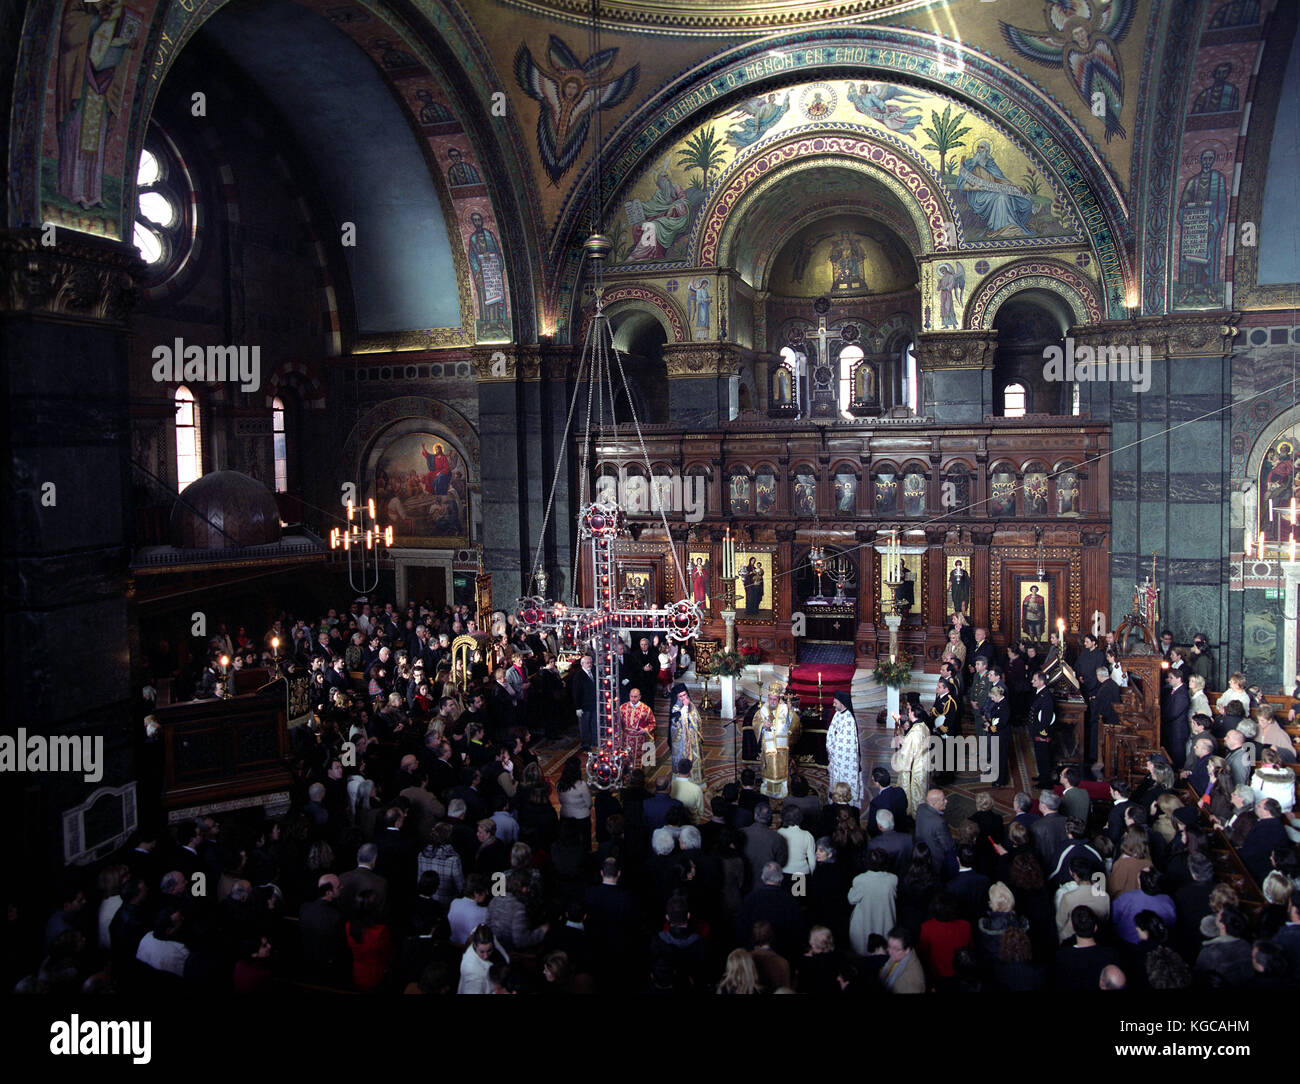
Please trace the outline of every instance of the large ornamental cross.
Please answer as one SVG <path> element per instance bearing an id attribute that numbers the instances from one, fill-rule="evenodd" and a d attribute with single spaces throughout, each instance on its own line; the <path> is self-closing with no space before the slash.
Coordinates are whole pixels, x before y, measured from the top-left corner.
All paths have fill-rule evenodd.
<path id="1" fill-rule="evenodd" d="M 592 605 L 577 609 L 537 596 L 521 598 L 516 605 L 516 615 L 525 628 L 552 630 L 561 652 L 593 652 L 593 673 L 597 684 L 596 750 L 587 761 L 588 781 L 602 790 L 621 786 L 630 768 L 618 709 L 620 684 L 619 661 L 614 639 L 624 633 L 645 634 L 662 630 L 674 641 L 684 642 L 699 634 L 703 615 L 695 603 L 684 598 L 665 608 L 630 608 L 617 602 L 615 555 L 617 539 L 625 534 L 626 518 L 622 507 L 604 496 L 585 508 L 579 518 L 579 537 L 590 542 L 592 557 Z"/>

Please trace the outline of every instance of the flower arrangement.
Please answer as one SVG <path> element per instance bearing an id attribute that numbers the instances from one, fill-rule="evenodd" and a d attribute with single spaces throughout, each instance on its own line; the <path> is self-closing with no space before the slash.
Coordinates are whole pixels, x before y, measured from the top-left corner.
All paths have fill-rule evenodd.
<path id="1" fill-rule="evenodd" d="M 741 647 L 740 654 L 743 658 L 746 664 L 757 664 L 761 659 L 761 649 L 756 642 L 752 642 Z"/>
<path id="2" fill-rule="evenodd" d="M 877 683 L 890 688 L 901 688 L 909 683 L 911 679 L 911 659 L 904 655 L 900 655 L 887 660 L 882 657 L 877 663 L 873 673 L 873 677 Z"/>
<path id="3" fill-rule="evenodd" d="M 743 673 L 745 662 L 741 654 L 734 650 L 723 650 L 714 654 L 710 666 L 709 672 L 711 676 L 722 677 L 737 677 Z"/>

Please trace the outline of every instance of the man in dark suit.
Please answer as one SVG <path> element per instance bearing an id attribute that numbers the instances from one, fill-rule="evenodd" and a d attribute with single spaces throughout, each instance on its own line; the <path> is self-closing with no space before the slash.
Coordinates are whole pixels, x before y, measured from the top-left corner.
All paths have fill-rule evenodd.
<path id="1" fill-rule="evenodd" d="M 657 653 L 652 650 L 650 639 L 643 636 L 638 641 L 637 646 L 626 652 L 620 671 L 623 677 L 628 679 L 629 684 L 623 687 L 620 700 L 626 701 L 631 688 L 636 687 L 641 691 L 641 700 L 653 709 L 655 695 L 658 689 L 658 666 Z"/>
<path id="2" fill-rule="evenodd" d="M 194 874 L 202 871 L 203 865 L 198 849 L 202 841 L 202 831 L 197 821 L 187 819 L 178 824 L 176 830 L 176 849 L 172 862 L 173 867 L 181 871 L 192 884 Z"/>
<path id="3" fill-rule="evenodd" d="M 1091 872 L 1104 871 L 1104 862 L 1100 855 L 1088 842 L 1086 822 L 1074 816 L 1065 818 L 1067 837 L 1047 878 L 1058 887 L 1071 879 L 1070 865 L 1074 859 L 1080 859 L 1088 865 Z"/>
<path id="4" fill-rule="evenodd" d="M 1190 732 L 1189 712 L 1190 708 L 1190 694 L 1184 682 L 1184 677 L 1180 669 L 1171 668 L 1168 675 L 1169 694 L 1162 708 L 1162 735 L 1163 743 L 1176 771 L 1181 769 Z"/>
<path id="5" fill-rule="evenodd" d="M 491 814 L 481 794 L 482 776 L 479 768 L 466 765 L 460 772 L 460 784 L 449 791 L 449 797 L 454 800 L 458 798 L 465 802 L 467 821 L 475 823 Z"/>
<path id="6" fill-rule="evenodd" d="M 376 833 L 374 841 L 378 851 L 374 869 L 377 874 L 386 878 L 396 893 L 404 899 L 413 894 L 416 882 L 416 858 L 419 846 L 406 826 L 407 815 L 403 809 L 395 806 L 385 810 L 382 827 Z"/>
<path id="7" fill-rule="evenodd" d="M 1075 934 L 1074 943 L 1062 945 L 1056 955 L 1055 985 L 1058 990 L 1097 990 L 1102 972 L 1107 966 L 1119 965 L 1119 958 L 1114 949 L 1097 944 L 1097 917 L 1090 908 L 1080 905 L 1071 911 L 1071 925 Z"/>
<path id="8" fill-rule="evenodd" d="M 1023 792 L 1017 792 L 1013 800 L 1013 807 L 1016 811 L 1011 821 L 1022 823 L 1028 829 L 1041 818 L 1040 814 L 1033 811 L 1034 803 L 1032 796 Z"/>
<path id="9" fill-rule="evenodd" d="M 1077 765 L 1069 765 L 1061 772 L 1060 780 L 1063 790 L 1061 797 L 1061 811 L 1063 815 L 1077 817 L 1087 824 L 1091 808 L 1091 800 L 1087 791 L 1081 788 L 1082 772 Z"/>
<path id="10" fill-rule="evenodd" d="M 881 832 L 877 817 L 879 810 L 889 810 L 893 815 L 893 822 L 896 826 L 904 823 L 907 813 L 907 797 L 902 788 L 892 784 L 892 778 L 888 768 L 882 765 L 876 765 L 871 772 L 872 781 L 880 788 L 878 792 L 870 801 L 868 813 L 868 832 L 874 837 Z"/>
<path id="11" fill-rule="evenodd" d="M 346 920 L 339 905 L 340 881 L 335 874 L 322 874 L 317 883 L 317 898 L 303 904 L 300 910 L 298 925 L 306 977 L 309 982 L 330 986 L 347 986 L 351 975 L 351 956 L 346 939 Z"/>
<path id="12" fill-rule="evenodd" d="M 597 688 L 594 672 L 594 661 L 592 655 L 583 655 L 579 667 L 571 668 L 570 691 L 571 699 L 578 716 L 580 741 L 583 750 L 590 750 L 596 741 Z"/>
<path id="13" fill-rule="evenodd" d="M 754 823 L 741 831 L 744 841 L 744 855 L 749 875 L 748 883 L 755 890 L 761 886 L 762 871 L 767 863 L 775 862 L 783 868 L 788 858 L 788 848 L 785 838 L 770 827 L 772 813 L 769 806 L 759 805 L 754 808 Z"/>
<path id="14" fill-rule="evenodd" d="M 1091 695 L 1089 713 L 1089 765 L 1095 764 L 1097 760 L 1098 741 L 1102 725 L 1118 726 L 1119 722 L 1119 709 L 1122 699 L 1122 690 L 1111 677 L 1110 669 L 1106 664 L 1104 654 L 1095 671 L 1095 686 Z"/>
<path id="15" fill-rule="evenodd" d="M 1098 756 L 1099 717 L 1093 703 L 1102 678 L 1098 671 L 1105 670 L 1108 679 L 1109 671 L 1104 653 L 1099 649 L 1097 639 L 1090 633 L 1084 633 L 1081 640 L 1083 646 L 1074 665 L 1081 685 L 1082 693 L 1089 706 L 1085 722 L 1085 752 L 1088 766 L 1096 763 Z"/>
<path id="16" fill-rule="evenodd" d="M 1292 889 L 1288 906 L 1287 923 L 1273 936 L 1273 942 L 1285 951 L 1290 962 L 1290 974 L 1293 979 L 1300 975 L 1300 890 Z"/>
<path id="17" fill-rule="evenodd" d="M 982 658 L 986 659 L 986 667 L 992 667 L 996 661 L 996 648 L 988 638 L 988 630 L 984 628 L 975 628 L 974 633 L 974 640 L 973 647 L 968 647 L 966 662 L 967 672 L 972 675 L 975 673 L 975 658 Z"/>
<path id="18" fill-rule="evenodd" d="M 1200 928 L 1201 920 L 1211 913 L 1210 895 L 1215 885 L 1213 862 L 1207 854 L 1196 853 L 1188 856 L 1187 867 L 1191 879 L 1173 893 L 1177 917 L 1173 938 L 1176 947 L 1187 957 L 1194 959 L 1202 943 Z"/>
<path id="19" fill-rule="evenodd" d="M 793 959 L 804 944 L 805 923 L 799 904 L 783 886 L 781 864 L 770 860 L 759 868 L 758 885 L 745 897 L 736 920 L 736 936 L 742 945 L 752 948 L 753 924 L 761 919 L 770 922 L 775 932 L 772 945 L 773 949 L 788 959 Z"/>
<path id="20" fill-rule="evenodd" d="M 1271 857 L 1274 847 L 1289 845 L 1280 806 L 1276 799 L 1268 798 L 1256 803 L 1257 822 L 1237 852 L 1256 881 L 1262 883 L 1272 868 Z"/>
<path id="21" fill-rule="evenodd" d="M 1068 838 L 1066 818 L 1059 812 L 1061 798 L 1052 791 L 1043 791 L 1039 797 L 1039 806 L 1043 814 L 1041 818 L 1030 827 L 1030 834 L 1037 856 L 1045 871 L 1050 871 L 1055 867 L 1056 861 Z"/>
<path id="22" fill-rule="evenodd" d="M 890 858 L 889 872 L 896 874 L 901 879 L 909 868 L 913 846 L 913 836 L 895 830 L 895 817 L 890 809 L 880 809 L 876 820 L 881 831 L 870 843 L 870 849 L 884 851 Z"/>
<path id="23" fill-rule="evenodd" d="M 645 939 L 639 909 L 632 894 L 619 886 L 621 872 L 617 858 L 606 858 L 601 868 L 601 883 L 587 888 L 584 903 L 586 917 L 585 928 L 602 985 L 620 991 L 640 979 L 642 972 L 637 965 Z"/>
<path id="24" fill-rule="evenodd" d="M 1041 672 L 1035 672 L 1030 680 L 1036 692 L 1030 708 L 1030 736 L 1034 751 L 1037 775 L 1037 784 L 1041 789 L 1053 786 L 1052 770 L 1053 760 L 1051 748 L 1052 733 L 1055 721 L 1055 711 L 1054 700 L 1047 686 L 1046 680 Z"/>
<path id="25" fill-rule="evenodd" d="M 1112 840 L 1117 849 L 1122 841 L 1125 830 L 1125 811 L 1130 803 L 1131 788 L 1128 781 L 1116 778 L 1110 782 L 1110 796 L 1113 804 L 1109 816 L 1105 834 Z"/>
<path id="26" fill-rule="evenodd" d="M 356 903 L 357 898 L 363 890 L 370 890 L 376 893 L 376 912 L 371 916 L 375 921 L 385 922 L 388 912 L 389 885 L 386 878 L 377 874 L 374 869 L 379 851 L 374 843 L 366 843 L 359 848 L 357 854 L 357 867 L 340 877 L 338 899 L 344 918 L 349 920 L 359 913 Z"/>
<path id="27" fill-rule="evenodd" d="M 1215 751 L 1217 743 L 1207 730 L 1205 736 L 1192 740 L 1193 760 L 1184 774 L 1198 798 L 1204 795 L 1210 787 L 1209 774 L 1209 762 Z"/>
<path id="28" fill-rule="evenodd" d="M 681 806 L 682 802 L 671 797 L 670 792 L 672 780 L 670 776 L 664 776 L 657 781 L 655 794 L 643 802 L 642 813 L 644 827 L 650 831 L 666 825 L 669 811 L 675 806 Z"/>
<path id="29" fill-rule="evenodd" d="M 998 774 L 993 784 L 994 788 L 1005 788 L 1009 785 L 1008 762 L 1011 741 L 1010 706 L 1004 687 L 1000 682 L 991 686 L 989 696 L 981 708 L 981 739 L 991 744 L 996 755 Z"/>
<path id="30" fill-rule="evenodd" d="M 944 816 L 947 804 L 947 796 L 943 790 L 934 787 L 927 792 L 925 802 L 917 809 L 915 838 L 917 842 L 925 842 L 929 848 L 936 873 L 944 876 L 948 855 L 956 849 L 953 837 Z"/>
<path id="31" fill-rule="evenodd" d="M 956 900 L 961 916 L 969 921 L 973 927 L 988 909 L 988 891 L 991 883 L 988 877 L 975 871 L 975 848 L 967 843 L 957 847 L 958 875 L 947 882 L 946 889 Z"/>
<path id="32" fill-rule="evenodd" d="M 740 777 L 740 790 L 737 800 L 738 806 L 748 811 L 752 814 L 755 807 L 760 804 L 769 805 L 768 799 L 761 793 L 756 772 L 751 767 L 742 769 Z"/>

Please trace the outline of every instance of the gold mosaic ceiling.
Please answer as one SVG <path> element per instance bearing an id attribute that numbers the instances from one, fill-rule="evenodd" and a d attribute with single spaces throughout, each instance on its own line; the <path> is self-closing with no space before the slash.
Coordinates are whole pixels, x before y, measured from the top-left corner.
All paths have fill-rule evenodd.
<path id="1" fill-rule="evenodd" d="M 933 6 L 933 0 L 842 0 L 826 3 L 808 3 L 804 0 L 725 0 L 600 0 L 599 15 L 602 25 L 610 28 L 670 31 L 675 34 L 718 35 L 833 24 L 855 18 L 870 18 L 903 13 Z M 507 6 L 554 18 L 590 21 L 592 0 L 504 0 Z"/>

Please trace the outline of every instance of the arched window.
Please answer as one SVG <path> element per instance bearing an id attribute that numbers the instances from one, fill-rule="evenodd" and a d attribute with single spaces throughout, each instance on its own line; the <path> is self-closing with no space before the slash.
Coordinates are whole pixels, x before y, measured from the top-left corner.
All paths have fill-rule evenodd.
<path id="1" fill-rule="evenodd" d="M 914 344 L 909 342 L 904 351 L 904 363 L 903 396 L 905 404 L 914 415 L 919 413 L 920 383 L 917 362 L 913 348 Z"/>
<path id="2" fill-rule="evenodd" d="M 278 397 L 274 397 L 272 405 L 272 415 L 275 491 L 279 493 L 287 492 L 287 450 L 284 402 Z"/>
<path id="3" fill-rule="evenodd" d="M 202 475 L 200 417 L 198 407 L 193 395 L 186 386 L 180 385 L 174 395 L 175 409 L 175 430 L 178 491 L 182 491 L 191 483 Z"/>
<path id="4" fill-rule="evenodd" d="M 148 269 L 149 281 L 155 284 L 176 275 L 192 253 L 198 214 L 196 194 L 185 166 L 175 145 L 157 125 L 152 124 L 137 169 L 133 241 Z"/>
<path id="5" fill-rule="evenodd" d="M 1022 417 L 1027 413 L 1028 405 L 1027 391 L 1024 385 L 1016 381 L 1005 386 L 1003 396 L 1004 405 L 1003 416 L 1009 418 Z"/>
<path id="6" fill-rule="evenodd" d="M 854 343 L 850 343 L 841 350 L 839 357 L 839 407 L 841 416 L 848 418 L 852 417 L 849 407 L 854 398 L 853 368 L 865 357 L 862 349 Z"/>

